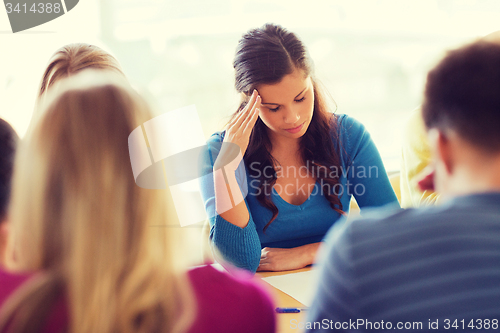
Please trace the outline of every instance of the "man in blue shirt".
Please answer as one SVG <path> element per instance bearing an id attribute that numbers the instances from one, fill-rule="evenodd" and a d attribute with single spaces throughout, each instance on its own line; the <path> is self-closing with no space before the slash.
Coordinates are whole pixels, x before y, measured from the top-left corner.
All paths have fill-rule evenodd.
<path id="1" fill-rule="evenodd" d="M 456 330 L 465 331 L 498 330 L 500 326 L 500 86 L 500 44 L 482 40 L 452 51 L 428 74 L 423 107 L 423 116 L 433 154 L 432 171 L 423 184 L 441 194 L 441 206 L 392 212 L 381 212 L 372 217 L 345 223 L 331 230 L 321 254 L 322 267 L 316 296 L 305 323 L 308 332 L 344 331 L 349 332 L 405 330 L 418 332 Z"/>

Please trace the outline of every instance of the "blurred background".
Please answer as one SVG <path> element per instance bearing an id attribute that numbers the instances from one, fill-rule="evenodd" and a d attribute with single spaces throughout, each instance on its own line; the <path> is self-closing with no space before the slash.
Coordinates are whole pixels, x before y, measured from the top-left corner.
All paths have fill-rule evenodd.
<path id="1" fill-rule="evenodd" d="M 408 112 L 419 105 L 426 72 L 445 50 L 500 28 L 500 0 L 381 0 L 377 1 L 359 0 L 344 1 L 326 0 L 301 1 L 289 0 L 187 0 L 181 1 L 159 0 L 82 0 L 74 10 L 51 22 L 24 32 L 11 34 L 6 12 L 0 12 L 0 115 L 12 123 L 21 136 L 25 133 L 30 120 L 37 85 L 48 58 L 58 47 L 71 42 L 87 42 L 96 44 L 113 53 L 120 61 L 133 84 L 150 98 L 159 113 L 192 104 L 196 105 L 207 136 L 222 127 L 239 102 L 234 90 L 232 60 L 238 39 L 248 30 L 268 22 L 278 23 L 298 34 L 308 48 L 315 63 L 317 76 L 327 88 L 337 104 L 336 112 L 349 114 L 364 123 L 371 133 L 390 172 L 398 169 L 400 130 Z"/>
<path id="2" fill-rule="evenodd" d="M 232 60 L 238 39 L 248 30 L 270 22 L 280 24 L 298 35 L 307 46 L 315 64 L 316 76 L 327 88 L 337 105 L 336 112 L 349 114 L 365 124 L 374 139 L 388 172 L 399 170 L 401 130 L 409 112 L 420 104 L 426 73 L 446 50 L 500 29 L 500 0 L 352 0 L 348 1 L 332 0 L 299 1 L 295 0 L 81 0 L 75 8 L 60 18 L 24 32 L 12 34 L 5 11 L 0 11 L 0 116 L 10 122 L 22 137 L 28 127 L 41 74 L 51 54 L 62 45 L 73 42 L 85 42 L 95 44 L 114 54 L 124 67 L 125 72 L 135 87 L 148 97 L 158 114 L 191 104 L 196 104 L 206 137 L 223 127 L 239 102 L 234 90 Z"/>

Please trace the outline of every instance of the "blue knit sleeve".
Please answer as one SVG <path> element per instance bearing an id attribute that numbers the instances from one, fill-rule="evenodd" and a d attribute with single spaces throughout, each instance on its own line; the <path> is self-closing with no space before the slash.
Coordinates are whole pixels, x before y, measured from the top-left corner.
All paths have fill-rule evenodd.
<path id="1" fill-rule="evenodd" d="M 217 214 L 215 206 L 215 197 L 213 177 L 200 177 L 200 186 L 202 197 L 209 220 L 210 224 L 210 238 L 213 245 L 215 245 L 225 260 L 236 266 L 250 271 L 255 272 L 259 266 L 261 253 L 261 245 L 250 210 L 249 211 L 250 218 L 247 226 L 243 228 L 237 226 L 227 221 Z M 221 134 L 217 133 L 212 136 L 207 142 L 207 148 L 203 153 L 201 160 L 201 175 L 213 174 L 213 166 L 221 148 L 223 138 Z M 242 190 L 243 194 L 247 189 L 246 175 L 244 166 L 243 160 L 235 173 L 239 184 L 244 187 Z M 245 198 L 245 203 L 248 205 Z"/>
<path id="2" fill-rule="evenodd" d="M 339 119 L 341 154 L 346 172 L 350 190 L 354 196 L 360 208 L 383 206 L 389 204 L 399 205 L 396 195 L 391 185 L 386 171 L 379 153 L 369 133 L 362 124 L 353 118 L 343 115 Z"/>

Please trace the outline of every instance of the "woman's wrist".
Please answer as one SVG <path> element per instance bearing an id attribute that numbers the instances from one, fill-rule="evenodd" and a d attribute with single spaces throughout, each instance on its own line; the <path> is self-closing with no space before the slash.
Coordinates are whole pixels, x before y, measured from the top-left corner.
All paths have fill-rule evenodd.
<path id="1" fill-rule="evenodd" d="M 304 267 L 313 264 L 315 260 L 317 252 L 321 243 L 322 242 L 317 242 L 319 243 L 315 243 L 307 244 L 302 246 L 303 250 L 304 263 L 305 263 Z"/>

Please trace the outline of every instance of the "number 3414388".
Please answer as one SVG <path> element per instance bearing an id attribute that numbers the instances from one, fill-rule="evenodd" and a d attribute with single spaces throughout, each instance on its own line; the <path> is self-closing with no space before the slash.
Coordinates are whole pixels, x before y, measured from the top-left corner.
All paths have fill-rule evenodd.
<path id="1" fill-rule="evenodd" d="M 22 4 L 18 3 L 15 6 L 11 3 L 6 3 L 5 5 L 7 10 L 7 14 L 16 13 L 20 14 L 24 13 L 25 14 L 30 13 L 37 14 L 48 13 L 46 14 L 56 13 L 60 13 L 62 9 L 60 3 L 54 3 L 56 4 L 48 3 L 33 3 L 30 8 L 26 3 Z"/>
<path id="2" fill-rule="evenodd" d="M 463 320 L 454 319 L 456 320 L 444 319 L 444 329 L 462 329 L 460 330 L 468 329 L 475 330 L 473 329 L 482 330 L 486 330 L 490 329 L 495 330 L 499 328 L 499 323 L 498 319 L 475 319 L 467 320 L 461 319 Z"/>

